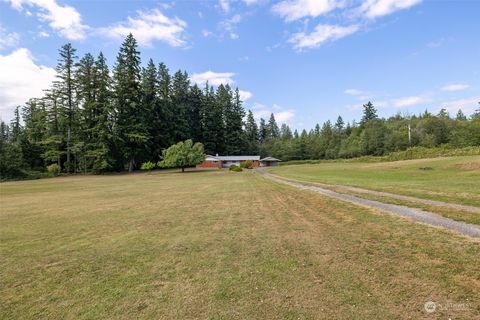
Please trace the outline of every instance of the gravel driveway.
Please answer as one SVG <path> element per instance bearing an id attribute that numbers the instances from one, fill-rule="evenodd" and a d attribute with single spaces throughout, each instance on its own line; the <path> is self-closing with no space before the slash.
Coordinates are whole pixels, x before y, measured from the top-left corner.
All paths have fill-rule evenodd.
<path id="1" fill-rule="evenodd" d="M 475 225 L 465 223 L 446 218 L 434 213 L 420 210 L 404 206 L 384 203 L 377 201 L 365 199 L 350 195 L 340 193 L 317 186 L 307 185 L 300 183 L 302 182 L 289 179 L 285 179 L 278 176 L 267 173 L 263 170 L 257 170 L 261 175 L 266 178 L 277 182 L 295 187 L 300 189 L 314 191 L 340 200 L 345 201 L 363 206 L 374 208 L 396 215 L 409 218 L 419 222 L 434 226 L 441 227 L 468 236 L 476 238 L 480 238 L 480 227 Z"/>

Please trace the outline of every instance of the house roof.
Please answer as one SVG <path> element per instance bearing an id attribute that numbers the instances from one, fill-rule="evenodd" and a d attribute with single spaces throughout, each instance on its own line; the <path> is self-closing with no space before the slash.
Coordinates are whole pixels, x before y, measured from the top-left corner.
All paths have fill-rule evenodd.
<path id="1" fill-rule="evenodd" d="M 282 160 L 272 157 L 267 157 L 260 160 L 261 161 L 280 161 Z"/>
<path id="2" fill-rule="evenodd" d="M 206 158 L 210 158 L 215 159 L 221 161 L 236 161 L 253 160 L 251 161 L 258 160 L 256 161 L 260 160 L 260 156 L 256 155 L 235 156 L 217 156 L 207 155 Z"/>

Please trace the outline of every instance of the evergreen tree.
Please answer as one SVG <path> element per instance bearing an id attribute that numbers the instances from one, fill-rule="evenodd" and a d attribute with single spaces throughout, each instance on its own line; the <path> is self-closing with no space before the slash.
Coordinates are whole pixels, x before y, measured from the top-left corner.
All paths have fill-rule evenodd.
<path id="1" fill-rule="evenodd" d="M 10 138 L 12 141 L 19 142 L 22 128 L 21 127 L 21 123 L 20 110 L 19 112 L 20 106 L 17 106 L 14 110 L 14 117 L 11 122 L 10 126 L 11 134 L 11 138 Z"/>
<path id="2" fill-rule="evenodd" d="M 280 132 L 277 124 L 273 113 L 272 112 L 267 127 L 268 133 L 268 137 L 272 139 L 275 139 L 279 137 L 280 136 Z"/>
<path id="3" fill-rule="evenodd" d="M 128 171 L 131 172 L 136 168 L 136 160 L 142 152 L 148 140 L 148 133 L 142 121 L 144 112 L 141 103 L 140 76 L 140 57 L 137 48 L 137 42 L 130 33 L 126 38 L 121 47 L 117 57 L 117 61 L 114 70 L 114 83 L 115 107 L 117 114 L 116 125 L 116 129 L 123 153 L 124 159 L 128 164 Z"/>
<path id="4" fill-rule="evenodd" d="M 248 153 L 251 154 L 257 154 L 259 150 L 258 149 L 259 136 L 258 127 L 253 114 L 251 110 L 249 110 L 247 116 L 247 118 L 245 126 L 245 132 L 248 148 Z"/>
<path id="5" fill-rule="evenodd" d="M 339 115 L 335 124 L 334 129 L 337 133 L 339 133 L 343 132 L 344 128 L 344 124 L 345 125 L 342 117 L 340 116 Z"/>
<path id="6" fill-rule="evenodd" d="M 173 106 L 172 110 L 173 122 L 173 138 L 175 142 L 183 141 L 188 138 L 190 131 L 189 124 L 187 116 L 188 107 L 189 91 L 189 81 L 187 73 L 179 70 L 174 74 L 173 80 L 172 91 L 172 98 Z"/>
<path id="7" fill-rule="evenodd" d="M 174 118 L 173 114 L 172 91 L 171 77 L 168 69 L 164 63 L 160 63 L 158 69 L 158 83 L 159 87 L 158 98 L 159 100 L 153 116 L 155 120 L 154 130 L 155 134 L 154 140 L 158 147 L 156 151 L 160 157 L 161 150 L 175 143 L 174 130 Z"/>
<path id="8" fill-rule="evenodd" d="M 156 120 L 154 116 L 159 100 L 157 96 L 158 86 L 157 69 L 152 59 L 150 59 L 147 65 L 147 67 L 142 69 L 141 92 L 141 102 L 143 113 L 142 118 L 148 133 L 149 139 L 147 145 L 146 155 L 147 159 L 145 160 L 157 159 L 158 155 L 158 151 L 156 144 L 158 142 L 156 138 Z"/>
<path id="9" fill-rule="evenodd" d="M 211 154 L 223 153 L 224 149 L 224 125 L 223 111 L 220 103 L 218 102 L 219 90 L 225 90 L 224 86 L 220 86 L 217 91 L 217 96 L 215 93 L 213 87 L 210 87 L 207 82 L 205 90 L 205 96 L 203 100 L 202 112 L 203 122 L 203 132 L 202 132 L 204 144 L 205 152 Z"/>
<path id="10" fill-rule="evenodd" d="M 203 94 L 200 88 L 196 84 L 191 87 L 189 94 L 188 105 L 189 107 L 187 115 L 188 119 L 188 126 L 190 129 L 189 137 L 195 142 L 199 142 L 203 141 L 203 128 L 202 124 L 203 120 L 203 109 L 202 111 L 203 104 Z"/>
<path id="11" fill-rule="evenodd" d="M 369 121 L 378 118 L 377 113 L 377 111 L 371 102 L 369 101 L 367 104 L 363 105 L 363 116 L 361 122 L 362 125 L 364 125 Z"/>
<path id="12" fill-rule="evenodd" d="M 459 109 L 456 116 L 456 120 L 461 121 L 466 121 L 467 119 L 467 118 L 464 113 L 463 113 L 461 109 Z"/>
<path id="13" fill-rule="evenodd" d="M 287 124 L 283 123 L 281 126 L 280 131 L 280 137 L 285 140 L 285 139 L 288 140 L 293 138 L 293 136 L 292 132 L 290 128 Z"/>
<path id="14" fill-rule="evenodd" d="M 121 169 L 122 159 L 119 151 L 115 148 L 116 144 L 113 135 L 115 124 L 115 120 L 112 103 L 111 81 L 109 69 L 105 57 L 101 51 L 95 62 L 95 79 L 96 89 L 95 87 L 94 111 L 96 118 L 92 132 L 92 136 L 95 141 L 90 141 L 90 145 L 87 148 L 87 155 L 92 161 L 92 170 L 96 173 L 107 171 L 113 169 Z"/>
<path id="15" fill-rule="evenodd" d="M 268 137 L 268 128 L 264 119 L 262 118 L 260 119 L 259 130 L 259 140 L 261 144 L 265 143 Z"/>
<path id="16" fill-rule="evenodd" d="M 226 125 L 225 138 L 226 153 L 230 155 L 238 155 L 242 153 L 246 149 L 244 137 L 243 126 L 243 119 L 245 115 L 245 112 L 242 105 L 238 88 L 236 88 L 232 103 L 227 104 L 224 110 L 225 124 Z"/>
<path id="17" fill-rule="evenodd" d="M 54 84 L 54 90 L 58 96 L 59 100 L 55 102 L 56 106 L 61 108 L 61 118 L 59 117 L 61 133 L 59 131 L 59 138 L 65 138 L 66 144 L 66 157 L 65 167 L 68 174 L 75 169 L 72 164 L 71 157 L 71 152 L 70 148 L 77 138 L 79 126 L 78 127 L 79 114 L 75 99 L 75 71 L 76 49 L 74 49 L 70 43 L 66 43 L 59 51 L 60 57 L 56 69 L 57 75 L 57 80 Z"/>

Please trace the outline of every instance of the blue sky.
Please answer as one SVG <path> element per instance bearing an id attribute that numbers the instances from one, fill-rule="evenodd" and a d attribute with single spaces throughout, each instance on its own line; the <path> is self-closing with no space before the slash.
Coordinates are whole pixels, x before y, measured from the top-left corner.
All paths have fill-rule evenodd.
<path id="1" fill-rule="evenodd" d="M 252 109 L 257 117 L 267 117 L 274 111 L 279 122 L 285 122 L 297 129 L 310 128 L 329 119 L 334 121 L 339 114 L 346 120 L 361 119 L 361 105 L 370 100 L 376 105 L 382 117 L 398 113 L 419 113 L 427 108 L 434 113 L 444 106 L 453 114 L 460 108 L 469 115 L 477 108 L 480 94 L 480 1 L 376 0 L 296 0 L 274 1 L 263 0 L 157 1 L 78 1 L 56 0 L 0 0 L 0 118 L 11 120 L 13 107 L 31 96 L 38 96 L 53 78 L 58 47 L 70 41 L 81 56 L 89 51 L 95 55 L 102 50 L 111 66 L 124 36 L 130 32 L 139 40 L 143 63 L 150 58 L 167 64 L 172 72 L 180 68 L 187 70 L 193 82 L 228 83 L 241 89 L 247 109 Z"/>

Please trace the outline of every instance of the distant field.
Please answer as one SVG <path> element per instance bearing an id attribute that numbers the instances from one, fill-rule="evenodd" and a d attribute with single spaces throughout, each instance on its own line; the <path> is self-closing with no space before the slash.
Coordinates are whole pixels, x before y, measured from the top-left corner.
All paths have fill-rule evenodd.
<path id="1" fill-rule="evenodd" d="M 222 170 L 185 173 L 159 172 L 126 175 L 71 177 L 6 183 L 0 184 L 0 319 L 193 319 L 418 319 L 451 318 L 474 319 L 480 315 L 479 243 L 444 231 L 327 198 L 312 192 L 298 190 L 266 180 L 250 172 L 235 173 Z M 452 168 L 451 178 L 465 171 L 476 176 L 476 171 L 457 168 L 455 160 L 438 160 L 433 171 L 425 172 L 405 168 L 397 170 L 419 174 L 435 174 L 441 168 Z M 425 312 L 424 304 L 432 300 L 439 306 L 433 315 Z M 306 169 L 292 166 L 278 169 L 282 171 Z M 468 185 L 476 185 L 464 173 Z M 478 157 L 463 163 L 478 163 Z M 305 172 L 320 172 L 315 166 Z M 417 162 L 411 166 L 428 165 Z"/>
<path id="2" fill-rule="evenodd" d="M 421 198 L 468 205 L 480 206 L 480 156 L 455 157 L 411 160 L 376 163 L 336 162 L 314 164 L 290 165 L 270 169 L 272 173 L 299 180 L 364 187 L 369 189 L 413 196 Z"/>

